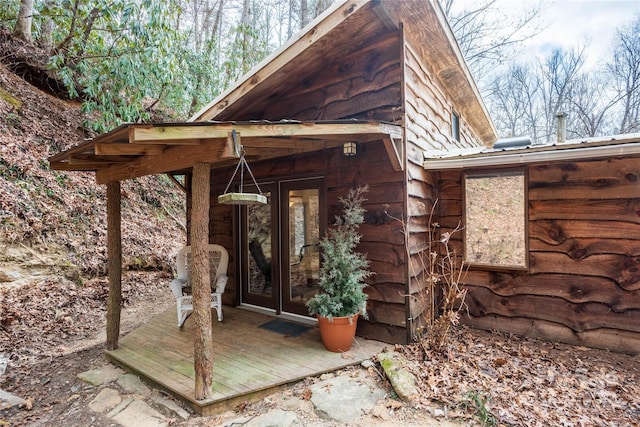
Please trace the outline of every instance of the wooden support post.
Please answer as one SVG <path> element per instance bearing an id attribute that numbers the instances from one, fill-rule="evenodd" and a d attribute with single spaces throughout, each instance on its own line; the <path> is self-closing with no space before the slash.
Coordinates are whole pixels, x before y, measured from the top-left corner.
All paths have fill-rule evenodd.
<path id="1" fill-rule="evenodd" d="M 206 163 L 197 163 L 193 166 L 192 187 L 192 212 L 191 225 L 192 271 L 193 315 L 195 327 L 194 358 L 195 382 L 195 400 L 207 399 L 211 393 L 213 373 L 212 323 L 210 302 L 211 291 L 208 246 L 209 242 L 210 175 L 210 165 Z"/>
<path id="2" fill-rule="evenodd" d="M 121 219 L 121 189 L 119 180 L 107 183 L 107 222 L 108 270 L 109 288 L 107 306 L 107 349 L 112 350 L 117 348 L 120 329 L 121 304 L 122 296 L 121 291 L 122 269 Z"/>

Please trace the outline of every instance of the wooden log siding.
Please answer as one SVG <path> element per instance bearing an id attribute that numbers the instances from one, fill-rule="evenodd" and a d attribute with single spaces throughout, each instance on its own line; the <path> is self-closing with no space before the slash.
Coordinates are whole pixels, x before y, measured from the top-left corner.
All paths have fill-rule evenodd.
<path id="1" fill-rule="evenodd" d="M 313 76 L 305 76 L 305 80 L 287 88 L 278 99 L 271 103 L 264 112 L 265 117 L 278 117 L 295 118 L 299 120 L 320 120 L 342 118 L 356 118 L 397 122 L 401 116 L 398 108 L 400 101 L 400 87 L 401 71 L 398 53 L 400 49 L 400 40 L 397 33 L 383 33 L 370 43 L 326 66 Z"/>
<path id="2" fill-rule="evenodd" d="M 383 29 L 380 22 L 371 21 L 362 24 L 368 26 L 375 25 L 380 28 L 376 32 L 372 32 L 375 36 L 358 45 L 350 45 L 338 46 L 325 56 L 323 62 L 299 64 L 302 59 L 296 58 L 286 65 L 283 72 L 290 78 L 284 79 L 275 86 L 266 84 L 269 92 L 261 95 L 259 87 L 254 103 L 235 106 L 216 118 L 218 120 L 280 120 L 284 118 L 300 120 L 329 120 L 351 118 L 397 122 L 402 119 L 401 98 L 400 36 L 398 32 L 389 32 Z M 357 28 L 359 32 L 365 31 L 361 28 L 352 27 L 350 31 Z"/>
<path id="3" fill-rule="evenodd" d="M 637 182 L 640 172 L 640 158 L 634 157 L 600 160 L 530 165 L 528 194 L 530 269 L 526 272 L 494 271 L 472 267 L 466 275 L 465 284 L 469 290 L 467 301 L 472 318 L 462 317 L 466 323 L 480 328 L 494 329 L 542 338 L 630 353 L 640 353 L 640 187 Z M 462 218 L 461 172 L 441 173 L 442 192 L 450 201 L 457 197 L 461 204 L 449 203 L 446 219 L 451 224 Z"/>
<path id="4" fill-rule="evenodd" d="M 409 258 L 408 269 L 409 282 L 408 286 L 409 304 L 407 315 L 412 321 L 408 332 L 412 334 L 427 324 L 432 315 L 433 299 L 438 296 L 429 294 L 429 259 L 431 250 L 438 250 L 438 245 L 429 247 L 432 222 L 440 222 L 437 213 L 443 210 L 437 189 L 436 174 L 425 171 L 422 165 L 424 159 L 423 152 L 429 149 L 439 149 L 472 147 L 482 145 L 468 125 L 464 117 L 460 117 L 460 130 L 461 140 L 457 141 L 452 138 L 451 123 L 451 114 L 454 109 L 448 96 L 429 65 L 423 61 L 412 47 L 410 40 L 405 43 L 404 59 L 405 79 L 404 85 L 405 105 L 405 123 L 407 162 L 407 209 L 406 230 L 408 234 L 407 249 Z M 434 203 L 437 209 L 433 211 Z M 432 211 L 435 215 L 431 219 Z"/>
<path id="5" fill-rule="evenodd" d="M 430 66 L 422 61 L 410 44 L 406 42 L 404 59 L 405 63 L 405 86 L 406 132 L 407 140 L 414 144 L 407 147 L 409 159 L 421 165 L 424 159 L 423 152 L 429 149 L 444 149 L 474 147 L 483 145 L 471 129 L 464 117 L 460 115 L 460 141 L 456 141 L 452 136 L 451 114 L 455 109 L 442 86 L 433 73 Z"/>
<path id="6" fill-rule="evenodd" d="M 372 190 L 367 194 L 365 223 L 361 227 L 362 238 L 359 250 L 366 253 L 371 262 L 371 268 L 376 274 L 370 279 L 368 309 L 370 320 L 359 322 L 358 335 L 390 342 L 406 342 L 405 288 L 407 263 L 402 226 L 386 216 L 384 204 L 388 203 L 392 212 L 402 215 L 403 173 L 393 170 L 382 142 L 371 142 L 355 158 L 344 157 L 339 149 L 327 150 L 277 159 L 270 161 L 251 163 L 252 171 L 258 181 L 271 181 L 275 176 L 279 179 L 324 176 L 329 223 L 342 210 L 338 198 L 343 196 L 354 186 L 368 184 Z M 234 262 L 237 254 L 232 253 L 234 237 L 230 224 L 233 220 L 233 207 L 217 204 L 217 197 L 225 188 L 218 181 L 229 174 L 229 170 L 215 169 L 211 175 L 218 177 L 212 187 L 212 218 L 211 241 L 223 240 Z M 235 279 L 237 268 L 230 263 L 229 270 L 230 278 L 225 295 L 225 304 L 235 295 L 238 283 Z"/>

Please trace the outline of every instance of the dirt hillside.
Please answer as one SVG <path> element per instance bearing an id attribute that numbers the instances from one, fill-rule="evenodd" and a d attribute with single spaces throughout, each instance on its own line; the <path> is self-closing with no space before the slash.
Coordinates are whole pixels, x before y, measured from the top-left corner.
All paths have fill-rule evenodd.
<path id="1" fill-rule="evenodd" d="M 7 359 L 6 372 L 0 372 L 0 388 L 10 388 L 31 365 L 43 359 L 68 352 L 74 341 L 92 337 L 103 328 L 107 292 L 106 275 L 106 213 L 105 186 L 96 184 L 93 173 L 60 172 L 49 170 L 48 158 L 92 136 L 83 127 L 79 102 L 60 99 L 28 83 L 14 72 L 21 70 L 6 43 L 0 43 L 0 359 Z M 122 184 L 122 218 L 124 279 L 123 292 L 125 307 L 159 293 L 171 275 L 176 253 L 185 241 L 184 223 L 185 213 L 184 194 L 165 176 L 130 180 Z"/>

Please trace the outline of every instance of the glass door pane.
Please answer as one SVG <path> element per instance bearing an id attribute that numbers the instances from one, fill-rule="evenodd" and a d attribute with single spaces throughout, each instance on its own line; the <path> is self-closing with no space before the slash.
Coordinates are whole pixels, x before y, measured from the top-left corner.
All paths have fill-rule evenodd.
<path id="1" fill-rule="evenodd" d="M 242 299 L 244 303 L 254 304 L 270 308 L 276 308 L 274 295 L 278 292 L 278 287 L 275 282 L 276 272 L 274 266 L 275 241 L 273 237 L 273 193 L 268 185 L 260 186 L 268 201 L 267 205 L 250 205 L 245 208 L 246 212 L 243 242 L 243 254 L 246 261 L 243 284 L 242 290 L 243 294 Z M 244 191 L 253 191 L 249 189 Z"/>
<path id="2" fill-rule="evenodd" d="M 322 225 L 321 192 L 321 180 L 306 180 L 283 183 L 282 193 L 286 201 L 286 211 L 283 205 L 283 232 L 283 242 L 283 311 L 307 315 L 308 311 L 304 304 L 310 298 L 317 293 L 320 263 L 319 241 L 324 230 Z"/>

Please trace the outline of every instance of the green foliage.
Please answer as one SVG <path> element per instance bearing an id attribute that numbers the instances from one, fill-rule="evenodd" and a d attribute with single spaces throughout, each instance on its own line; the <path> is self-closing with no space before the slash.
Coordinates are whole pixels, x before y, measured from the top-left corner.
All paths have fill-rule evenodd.
<path id="1" fill-rule="evenodd" d="M 468 411 L 469 409 L 473 410 L 481 423 L 482 426 L 492 427 L 499 425 L 496 418 L 487 407 L 490 398 L 482 393 L 475 391 L 468 391 L 461 403 L 463 410 Z"/>
<path id="2" fill-rule="evenodd" d="M 369 263 L 364 254 L 357 252 L 356 248 L 360 241 L 359 225 L 363 223 L 365 209 L 361 206 L 365 200 L 364 193 L 368 191 L 368 186 L 361 186 L 349 191 L 346 198 L 340 198 L 343 208 L 343 215 L 336 217 L 334 225 L 327 233 L 320 243 L 323 261 L 320 271 L 320 283 L 321 292 L 312 298 L 306 304 L 310 313 L 330 318 L 337 317 L 352 316 L 358 313 L 367 318 L 366 306 L 367 294 L 362 290 L 367 284 L 363 281 L 372 274 L 368 269 Z"/>
<path id="3" fill-rule="evenodd" d="M 0 7 L 0 26 L 12 30 L 15 25 L 20 5 L 20 0 L 2 0 L 2 7 Z"/>
<path id="4" fill-rule="evenodd" d="M 149 119 L 148 106 L 162 97 L 164 88 L 171 84 L 176 67 L 172 51 L 177 39 L 177 32 L 174 28 L 174 18 L 177 8 L 174 2 L 165 0 L 128 1 L 124 0 L 71 1 L 50 2 L 50 7 L 41 9 L 41 20 L 50 17 L 54 22 L 53 42 L 55 47 L 49 61 L 49 66 L 66 86 L 71 97 L 80 97 L 83 101 L 82 110 L 88 119 L 83 124 L 101 133 L 123 122 L 132 122 Z"/>

